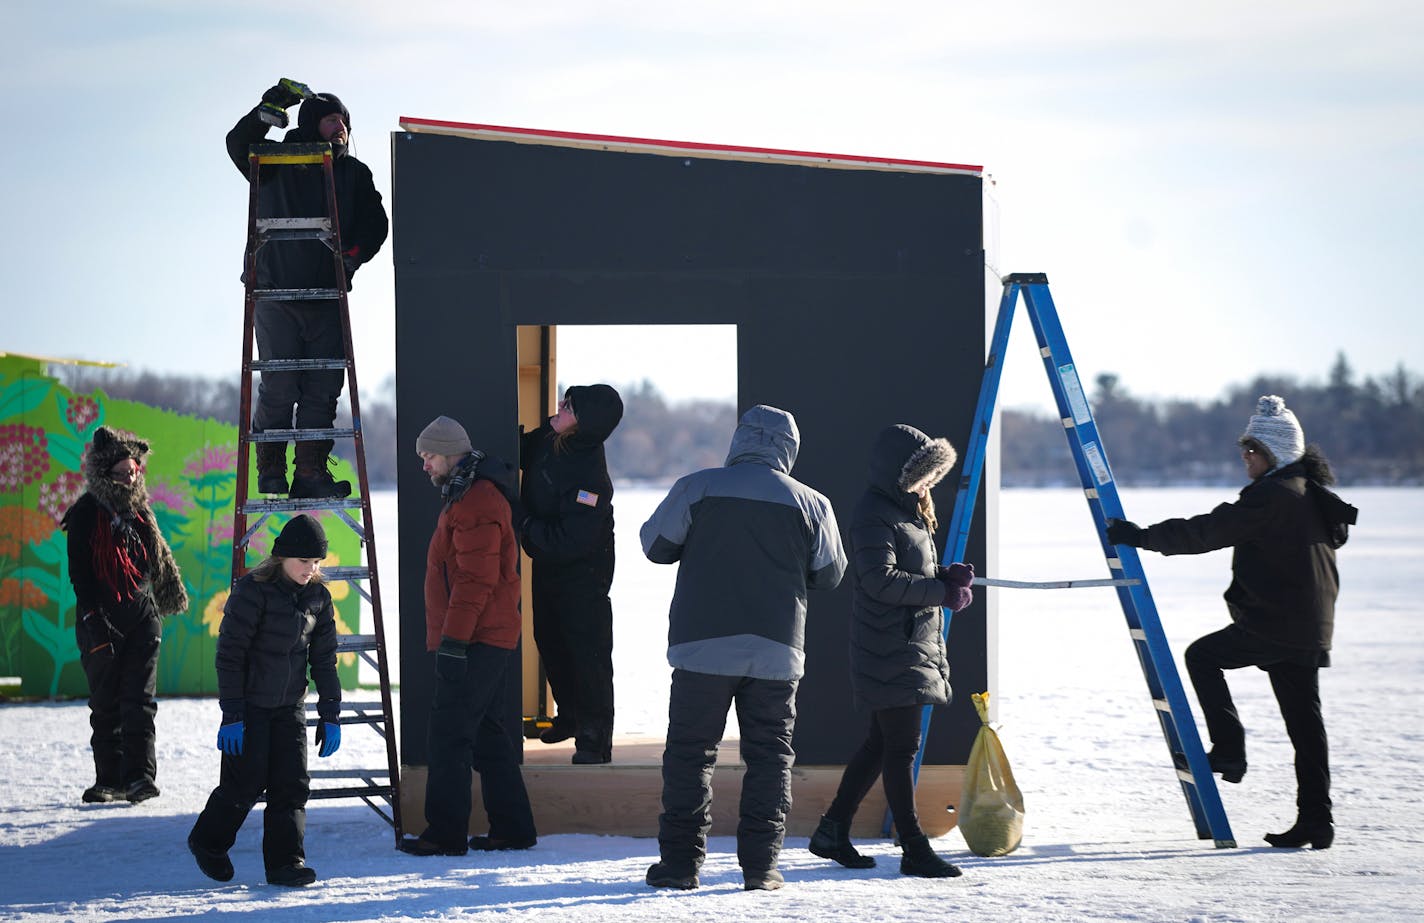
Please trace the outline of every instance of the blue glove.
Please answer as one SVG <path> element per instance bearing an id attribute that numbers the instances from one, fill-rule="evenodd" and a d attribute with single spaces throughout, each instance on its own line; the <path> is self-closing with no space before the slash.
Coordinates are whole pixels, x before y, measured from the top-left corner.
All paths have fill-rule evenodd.
<path id="1" fill-rule="evenodd" d="M 217 736 L 217 748 L 227 755 L 232 756 L 242 755 L 245 729 L 242 719 L 231 723 L 225 723 L 221 725 Z"/>
<path id="2" fill-rule="evenodd" d="M 341 724 L 327 721 L 322 721 L 317 728 L 315 736 L 315 742 L 319 748 L 318 755 L 323 758 L 331 756 L 339 749 L 341 741 Z"/>

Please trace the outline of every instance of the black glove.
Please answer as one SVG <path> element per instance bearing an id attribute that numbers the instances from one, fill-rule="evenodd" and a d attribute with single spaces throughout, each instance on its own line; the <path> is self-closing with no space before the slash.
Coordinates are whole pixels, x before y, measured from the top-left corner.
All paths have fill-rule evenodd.
<path id="1" fill-rule="evenodd" d="M 936 575 L 938 579 L 955 586 L 968 587 L 972 585 L 975 575 L 973 565 L 959 562 L 955 562 L 948 566 L 938 566 Z"/>
<path id="2" fill-rule="evenodd" d="M 353 276 L 360 263 L 355 256 L 343 254 L 342 261 L 346 284 L 346 290 L 351 292 L 353 285 Z"/>
<path id="3" fill-rule="evenodd" d="M 281 109 L 286 109 L 302 101 L 303 97 L 280 82 L 263 93 L 262 102 L 268 103 Z"/>
<path id="4" fill-rule="evenodd" d="M 450 682 L 459 682 L 464 679 L 468 663 L 467 656 L 468 644 L 442 635 L 442 639 L 437 649 L 436 666 L 437 675 L 440 679 Z"/>
<path id="5" fill-rule="evenodd" d="M 1113 518 L 1108 518 L 1107 523 L 1106 535 L 1109 543 L 1115 545 L 1125 545 L 1138 548 L 1142 547 L 1143 535 L 1144 530 L 1134 522 Z"/>

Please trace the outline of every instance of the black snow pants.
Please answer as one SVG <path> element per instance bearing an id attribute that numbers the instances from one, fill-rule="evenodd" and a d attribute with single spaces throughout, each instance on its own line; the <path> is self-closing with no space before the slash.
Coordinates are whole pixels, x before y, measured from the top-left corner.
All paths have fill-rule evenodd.
<path id="1" fill-rule="evenodd" d="M 711 826 L 712 776 L 729 709 L 734 703 L 740 728 L 740 753 L 746 768 L 741 791 L 737 837 L 738 860 L 744 874 L 775 869 L 784 836 L 786 815 L 791 805 L 792 736 L 794 731 L 796 682 L 718 675 L 674 669 L 671 686 L 668 729 L 662 767 L 663 787 L 658 837 L 662 861 L 683 875 L 699 870 L 706 856 L 706 839 Z"/>
<path id="2" fill-rule="evenodd" d="M 344 340 L 338 302 L 334 300 L 300 302 L 292 301 L 261 302 L 257 305 L 254 322 L 259 359 L 340 358 L 344 357 Z M 290 372 L 263 372 L 258 386 L 252 424 L 253 430 L 330 428 L 335 420 L 338 400 L 345 380 L 345 371 L 321 369 Z M 321 464 L 332 447 L 331 440 L 313 440 L 298 444 L 298 466 Z M 268 453 L 284 458 L 285 449 L 282 443 L 258 443 L 259 461 Z"/>
<path id="3" fill-rule="evenodd" d="M 156 779 L 155 717 L 157 712 L 156 681 L 162 626 L 151 595 L 145 593 L 112 611 L 108 619 L 122 638 L 111 638 L 111 645 L 94 650 L 90 639 L 78 637 L 82 667 L 88 680 L 91 734 L 96 784 L 121 790 L 138 781 Z"/>
<path id="4" fill-rule="evenodd" d="M 241 755 L 222 755 L 219 785 L 211 794 L 189 835 L 206 851 L 226 853 L 234 845 L 235 837 L 258 798 L 265 792 L 263 856 L 267 873 L 304 863 L 305 808 L 310 790 L 307 757 L 305 708 L 303 704 L 276 708 L 246 707 L 244 717 L 244 741 Z"/>
<path id="5" fill-rule="evenodd" d="M 614 570 L 614 555 L 611 540 L 608 547 L 589 557 L 567 562 L 534 561 L 532 578 L 535 640 L 557 705 L 559 721 L 574 727 L 576 749 L 609 756 L 614 722 L 613 645 L 613 618 L 609 596 Z"/>
<path id="6" fill-rule="evenodd" d="M 909 705 L 873 711 L 868 736 L 845 767 L 837 793 L 826 813 L 827 817 L 849 825 L 862 801 L 878 777 L 882 778 L 887 799 L 900 839 L 921 835 L 914 796 L 913 763 L 920 744 L 923 705 Z"/>

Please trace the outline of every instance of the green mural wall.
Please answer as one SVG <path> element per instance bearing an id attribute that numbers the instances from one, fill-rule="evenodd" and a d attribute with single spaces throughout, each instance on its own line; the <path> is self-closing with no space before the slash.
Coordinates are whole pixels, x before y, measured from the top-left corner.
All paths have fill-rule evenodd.
<path id="1" fill-rule="evenodd" d="M 75 599 L 68 577 L 66 535 L 58 526 L 64 513 L 84 489 L 81 460 L 94 430 L 101 425 L 143 438 L 153 449 L 144 466 L 153 512 L 179 566 L 191 601 L 190 610 L 165 618 L 158 674 L 159 694 L 216 694 L 213 658 L 218 630 L 231 581 L 231 554 L 237 453 L 237 427 L 211 420 L 189 417 L 128 401 L 110 400 L 102 391 L 76 396 L 47 373 L 43 361 L 0 353 L 0 677 L 19 677 L 21 696 L 88 696 L 74 635 Z M 335 515 L 322 513 L 330 544 L 327 566 L 360 563 L 360 544 L 355 534 Z M 359 628 L 360 596 L 346 582 L 330 583 L 340 633 L 355 633 Z M 267 554 L 286 517 L 273 515 L 250 542 L 249 567 Z M 339 667 L 344 687 L 354 687 L 357 675 L 356 654 L 342 654 Z M 335 476 L 356 479 L 344 461 Z"/>

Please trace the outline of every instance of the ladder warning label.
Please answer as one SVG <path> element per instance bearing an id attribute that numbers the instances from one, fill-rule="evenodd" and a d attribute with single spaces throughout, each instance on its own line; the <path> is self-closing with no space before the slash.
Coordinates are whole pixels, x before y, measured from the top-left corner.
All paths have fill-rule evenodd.
<path id="1" fill-rule="evenodd" d="M 1106 461 L 1096 442 L 1090 442 L 1083 445 L 1082 449 L 1087 462 L 1093 471 L 1098 484 L 1103 485 L 1112 480 Z"/>
<path id="2" fill-rule="evenodd" d="M 1075 424 L 1080 425 L 1090 422 L 1092 418 L 1079 378 L 1072 363 L 1059 366 L 1058 372 Z"/>

